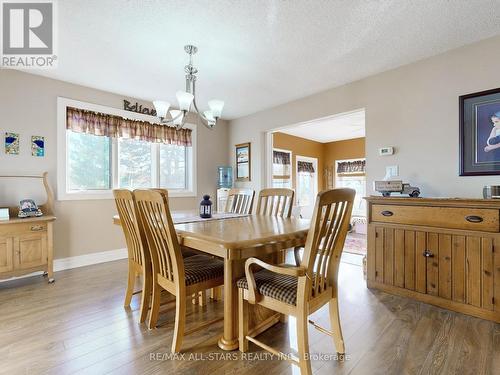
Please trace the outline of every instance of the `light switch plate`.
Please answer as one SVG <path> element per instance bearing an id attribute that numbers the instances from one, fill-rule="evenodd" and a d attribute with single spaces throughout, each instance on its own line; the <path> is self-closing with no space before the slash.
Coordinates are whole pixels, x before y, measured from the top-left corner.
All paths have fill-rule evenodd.
<path id="1" fill-rule="evenodd" d="M 386 176 L 387 178 L 391 178 L 399 176 L 399 169 L 398 165 L 395 165 L 391 166 L 386 166 Z"/>

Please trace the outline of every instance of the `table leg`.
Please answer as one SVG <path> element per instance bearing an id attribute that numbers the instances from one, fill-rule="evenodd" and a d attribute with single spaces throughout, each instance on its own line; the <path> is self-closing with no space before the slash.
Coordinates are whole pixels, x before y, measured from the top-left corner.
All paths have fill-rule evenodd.
<path id="1" fill-rule="evenodd" d="M 240 276 L 241 270 L 236 266 L 238 265 L 236 261 L 226 258 L 224 261 L 224 331 L 223 336 L 218 340 L 218 345 L 221 349 L 229 351 L 237 349 L 239 347 L 238 334 L 238 292 L 236 285 L 236 278 Z"/>

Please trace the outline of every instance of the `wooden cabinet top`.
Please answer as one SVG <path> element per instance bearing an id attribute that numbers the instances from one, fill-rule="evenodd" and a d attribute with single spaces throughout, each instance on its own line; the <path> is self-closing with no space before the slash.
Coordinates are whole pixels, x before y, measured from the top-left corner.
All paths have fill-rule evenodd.
<path id="1" fill-rule="evenodd" d="M 33 217 L 23 218 L 13 217 L 8 220 L 0 220 L 0 225 L 14 224 L 31 223 L 44 222 L 53 221 L 57 218 L 56 217 L 52 215 L 43 215 L 45 216 L 37 217 Z"/>
<path id="2" fill-rule="evenodd" d="M 422 206 L 451 207 L 466 207 L 491 208 L 500 209 L 500 199 L 479 199 L 457 198 L 421 198 L 399 197 L 370 196 L 365 198 L 370 204 L 399 205 Z"/>

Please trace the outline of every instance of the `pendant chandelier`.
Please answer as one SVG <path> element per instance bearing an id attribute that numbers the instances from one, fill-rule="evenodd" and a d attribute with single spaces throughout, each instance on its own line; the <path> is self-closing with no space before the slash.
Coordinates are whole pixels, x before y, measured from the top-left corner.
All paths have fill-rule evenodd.
<path id="1" fill-rule="evenodd" d="M 199 111 L 196 101 L 196 83 L 198 70 L 193 65 L 193 56 L 197 51 L 197 47 L 193 45 L 187 45 L 183 48 L 189 56 L 189 62 L 184 69 L 185 73 L 186 85 L 185 91 L 178 91 L 176 94 L 179 106 L 179 110 L 169 110 L 170 106 L 169 102 L 158 100 L 153 102 L 157 115 L 163 124 L 175 125 L 179 129 L 184 126 L 188 113 L 192 106 L 205 126 L 211 129 L 215 127 L 217 121 L 220 117 L 224 106 L 224 101 L 215 99 L 208 101 L 209 110 L 202 112 Z"/>

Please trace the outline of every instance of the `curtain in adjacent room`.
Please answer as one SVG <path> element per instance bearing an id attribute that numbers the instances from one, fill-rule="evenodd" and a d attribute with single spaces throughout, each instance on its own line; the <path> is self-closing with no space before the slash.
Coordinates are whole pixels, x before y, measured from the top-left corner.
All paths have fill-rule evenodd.
<path id="1" fill-rule="evenodd" d="M 337 166 L 337 174 L 352 173 L 365 173 L 365 169 L 366 161 L 364 160 L 358 160 L 354 161 L 351 161 L 339 162 Z"/>
<path id="2" fill-rule="evenodd" d="M 315 172 L 313 163 L 304 161 L 298 161 L 297 164 L 297 169 L 299 173 L 303 172 L 304 173 L 313 173 Z"/>
<path id="3" fill-rule="evenodd" d="M 74 132 L 119 138 L 128 138 L 141 140 L 151 142 L 161 142 L 167 144 L 172 144 L 182 146 L 192 146 L 192 130 L 185 128 L 179 130 L 174 127 L 156 124 L 144 121 L 129 119 L 119 116 L 79 109 L 71 107 L 67 107 L 67 117 L 66 128 Z"/>
<path id="4" fill-rule="evenodd" d="M 273 175 L 280 178 L 285 177 L 290 177 L 291 173 L 291 162 L 290 153 L 281 151 L 273 150 Z"/>

